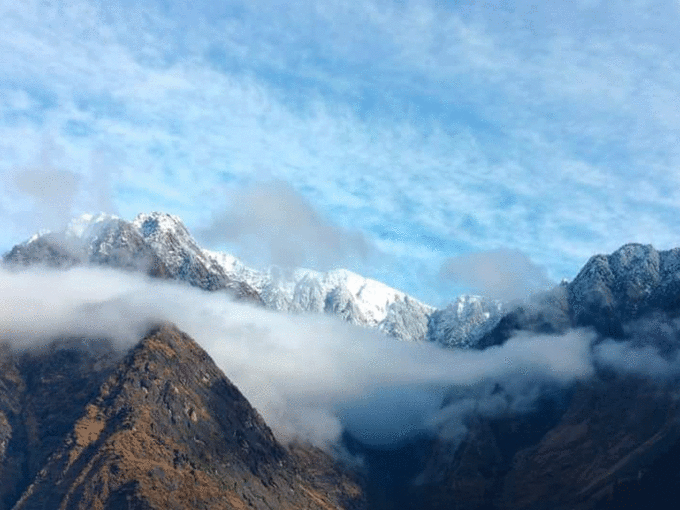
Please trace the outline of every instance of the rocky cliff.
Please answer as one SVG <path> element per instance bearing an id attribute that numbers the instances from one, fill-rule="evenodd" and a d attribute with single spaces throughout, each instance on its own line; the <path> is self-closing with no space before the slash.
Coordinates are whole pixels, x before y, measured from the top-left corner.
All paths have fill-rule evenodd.
<path id="1" fill-rule="evenodd" d="M 594 377 L 562 389 L 545 390 L 528 412 L 470 413 L 465 422 L 467 434 L 454 440 L 434 436 L 412 460 L 419 463 L 419 474 L 415 476 L 401 508 L 459 509 L 524 509 L 675 508 L 680 494 L 680 399 L 678 370 L 665 371 L 663 377 L 653 370 L 628 372 L 626 366 L 634 361 L 623 358 L 619 370 L 596 363 Z M 589 328 L 596 333 L 593 348 L 605 341 L 624 342 L 660 357 L 674 367 L 680 351 L 680 329 L 677 319 L 680 308 L 680 250 L 657 251 L 650 246 L 626 245 L 612 254 L 593 256 L 572 282 L 563 284 L 506 313 L 499 322 L 476 346 L 481 349 L 499 345 L 517 333 L 559 335 L 573 328 Z"/>
<path id="2" fill-rule="evenodd" d="M 622 339 L 629 337 L 633 324 L 651 316 L 657 322 L 661 316 L 672 319 L 680 315 L 680 248 L 659 252 L 650 245 L 628 244 L 609 255 L 596 255 L 591 257 L 572 282 L 565 282 L 551 290 L 535 296 L 528 302 L 506 311 L 492 328 L 488 330 L 476 344 L 479 349 L 501 344 L 518 331 L 529 331 L 535 333 L 559 333 L 571 328 L 592 327 L 603 337 Z"/>

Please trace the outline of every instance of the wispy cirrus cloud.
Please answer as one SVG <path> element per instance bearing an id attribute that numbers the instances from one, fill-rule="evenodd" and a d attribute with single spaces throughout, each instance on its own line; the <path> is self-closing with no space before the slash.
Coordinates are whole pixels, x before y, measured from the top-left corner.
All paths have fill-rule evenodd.
<path id="1" fill-rule="evenodd" d="M 81 184 L 72 210 L 107 209 L 129 217 L 142 210 L 163 209 L 180 215 L 197 228 L 224 206 L 216 189 L 241 190 L 262 179 L 287 181 L 316 210 L 340 228 L 355 228 L 390 258 L 352 267 L 437 303 L 449 300 L 452 292 L 432 284 L 445 257 L 504 248 L 521 251 L 546 268 L 550 278 L 571 277 L 593 251 L 610 251 L 628 241 L 650 242 L 664 249 L 676 243 L 678 202 L 678 89 L 680 85 L 677 33 L 680 17 L 676 4 L 578 2 L 543 5 L 522 1 L 462 7 L 428 0 L 348 2 L 302 0 L 213 3 L 110 2 L 105 5 L 83 0 L 50 6 L 28 1 L 20 7 L 0 1 L 0 49 L 4 79 L 0 81 L 0 172 L 6 174 L 24 168 L 40 168 L 45 139 L 60 147 L 49 168 L 73 173 Z M 30 207 L 3 185 L 4 208 L 17 211 Z M 15 221 L 2 242 L 6 247 L 31 232 Z"/>

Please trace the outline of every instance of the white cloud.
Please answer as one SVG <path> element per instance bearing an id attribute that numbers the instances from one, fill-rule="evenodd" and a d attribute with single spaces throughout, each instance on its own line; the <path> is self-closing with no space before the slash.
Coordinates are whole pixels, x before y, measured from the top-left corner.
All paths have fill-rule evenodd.
<path id="1" fill-rule="evenodd" d="M 537 399 L 548 392 L 594 376 L 596 367 L 606 366 L 624 374 L 661 378 L 678 375 L 680 368 L 676 346 L 678 323 L 659 317 L 631 326 L 628 332 L 633 338 L 627 343 L 607 341 L 597 344 L 594 332 L 574 329 L 561 336 L 518 334 L 501 346 L 482 351 L 443 349 L 433 344 L 405 343 L 324 315 L 286 315 L 230 301 L 226 294 L 204 292 L 188 286 L 144 278 L 138 275 L 88 268 L 75 268 L 68 271 L 36 271 L 12 272 L 0 268 L 0 338 L 20 350 L 43 344 L 55 338 L 76 336 L 93 339 L 113 339 L 120 348 L 129 349 L 155 322 L 172 321 L 198 341 L 261 414 L 283 442 L 300 437 L 324 448 L 335 444 L 345 429 L 366 443 L 390 446 L 426 430 L 454 439 L 464 433 L 466 418 L 473 414 L 492 416 L 531 411 Z"/>
<path id="2" fill-rule="evenodd" d="M 555 284 L 548 279 L 545 269 L 536 265 L 525 255 L 519 251 L 503 249 L 493 251 L 461 255 L 447 259 L 440 270 L 440 274 L 443 279 L 459 285 L 471 287 L 475 293 L 507 302 L 524 299 L 535 293 L 547 290 Z"/>
<path id="3" fill-rule="evenodd" d="M 36 223 L 44 228 L 53 229 L 63 228 L 71 217 L 73 213 L 73 207 L 80 185 L 80 176 L 67 170 L 48 168 L 28 168 L 15 171 L 11 177 L 9 185 L 17 192 L 31 199 L 33 203 L 33 209 L 37 214 L 38 218 Z"/>
<path id="4" fill-rule="evenodd" d="M 466 388 L 498 382 L 523 394 L 536 384 L 560 385 L 592 376 L 590 346 L 593 336 L 587 332 L 572 332 L 562 337 L 516 337 L 501 347 L 482 352 L 443 350 L 433 344 L 411 344 L 381 336 L 378 332 L 352 326 L 329 316 L 284 315 L 230 301 L 223 293 L 206 293 L 190 287 L 140 278 L 131 274 L 82 268 L 61 272 L 10 272 L 0 269 L 0 337 L 18 348 L 26 348 L 64 335 L 114 339 L 124 349 L 135 343 L 154 322 L 171 320 L 197 340 L 264 417 L 282 441 L 301 436 L 323 447 L 336 442 L 344 427 L 373 443 L 386 444 L 406 438 L 416 432 L 447 423 L 440 417 L 436 419 L 443 396 L 452 387 Z"/>
<path id="5" fill-rule="evenodd" d="M 236 243 L 246 250 L 246 258 L 250 260 L 261 258 L 264 265 L 276 265 L 283 268 L 313 267 L 327 270 L 346 264 L 354 259 L 366 259 L 371 248 L 361 233 L 337 227 L 320 216 L 301 195 L 285 182 L 274 180 L 230 193 L 226 198 L 227 209 L 212 219 L 210 224 L 197 233 L 211 243 Z"/>

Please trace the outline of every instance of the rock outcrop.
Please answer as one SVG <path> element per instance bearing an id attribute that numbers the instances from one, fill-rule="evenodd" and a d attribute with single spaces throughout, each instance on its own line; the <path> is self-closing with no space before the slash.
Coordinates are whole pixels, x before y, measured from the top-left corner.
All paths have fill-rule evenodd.
<path id="1" fill-rule="evenodd" d="M 507 411 L 490 414 L 470 412 L 463 424 L 468 431 L 452 440 L 440 435 L 423 444 L 411 460 L 421 465 L 406 494 L 400 496 L 400 509 L 572 509 L 675 508 L 680 494 L 680 393 L 677 389 L 680 373 L 677 369 L 658 374 L 631 373 L 595 364 L 595 376 L 562 389 L 543 390 L 530 412 Z M 680 250 L 656 251 L 651 246 L 626 245 L 612 254 L 593 256 L 571 283 L 565 283 L 507 312 L 493 329 L 485 334 L 475 347 L 482 349 L 502 344 L 514 335 L 560 335 L 572 328 L 589 328 L 596 333 L 594 345 L 605 340 L 628 343 L 660 356 L 676 367 L 680 348 L 680 327 L 677 320 L 680 310 Z M 379 508 L 395 508 L 386 503 Z"/>
<path id="2" fill-rule="evenodd" d="M 656 251 L 651 245 L 627 244 L 610 255 L 598 255 L 591 257 L 572 282 L 565 282 L 549 291 L 533 297 L 530 301 L 507 311 L 492 329 L 477 342 L 477 347 L 482 348 L 501 344 L 518 331 L 547 334 L 561 333 L 570 328 L 591 327 L 604 337 L 622 339 L 630 336 L 628 329 L 631 324 L 651 316 L 678 317 L 680 313 L 680 248 L 664 251 Z"/>
<path id="3" fill-rule="evenodd" d="M 592 257 L 569 286 L 569 303 L 574 324 L 581 326 L 593 326 L 600 334 L 616 338 L 625 337 L 624 324 L 653 312 L 662 312 L 676 315 L 680 310 L 680 249 L 657 251 L 650 245 L 630 244 L 622 247 L 611 255 L 599 255 Z"/>

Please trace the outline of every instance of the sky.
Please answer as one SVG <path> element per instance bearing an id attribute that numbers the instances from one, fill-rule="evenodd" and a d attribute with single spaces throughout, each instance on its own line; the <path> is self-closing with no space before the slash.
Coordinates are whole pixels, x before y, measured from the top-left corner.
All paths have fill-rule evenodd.
<path id="1" fill-rule="evenodd" d="M 680 75 L 680 2 L 667 0 L 515 2 L 269 0 L 231 1 L 200 0 L 0 1 L 0 248 L 3 252 L 41 228 L 60 229 L 75 214 L 103 211 L 131 219 L 139 212 L 164 211 L 179 215 L 207 246 L 262 263 L 259 253 L 282 254 L 298 264 L 346 267 L 389 284 L 437 306 L 450 302 L 461 290 L 480 290 L 480 282 L 464 280 L 465 267 L 502 266 L 507 260 L 521 260 L 520 269 L 501 267 L 498 272 L 527 271 L 520 286 L 573 277 L 592 254 L 610 252 L 627 242 L 650 243 L 661 250 L 679 245 Z M 282 206 L 292 209 L 273 227 L 256 223 L 277 216 L 265 198 L 272 189 Z M 332 242 L 317 242 L 317 232 L 337 236 Z M 325 244 L 320 257 L 313 245 Z"/>

